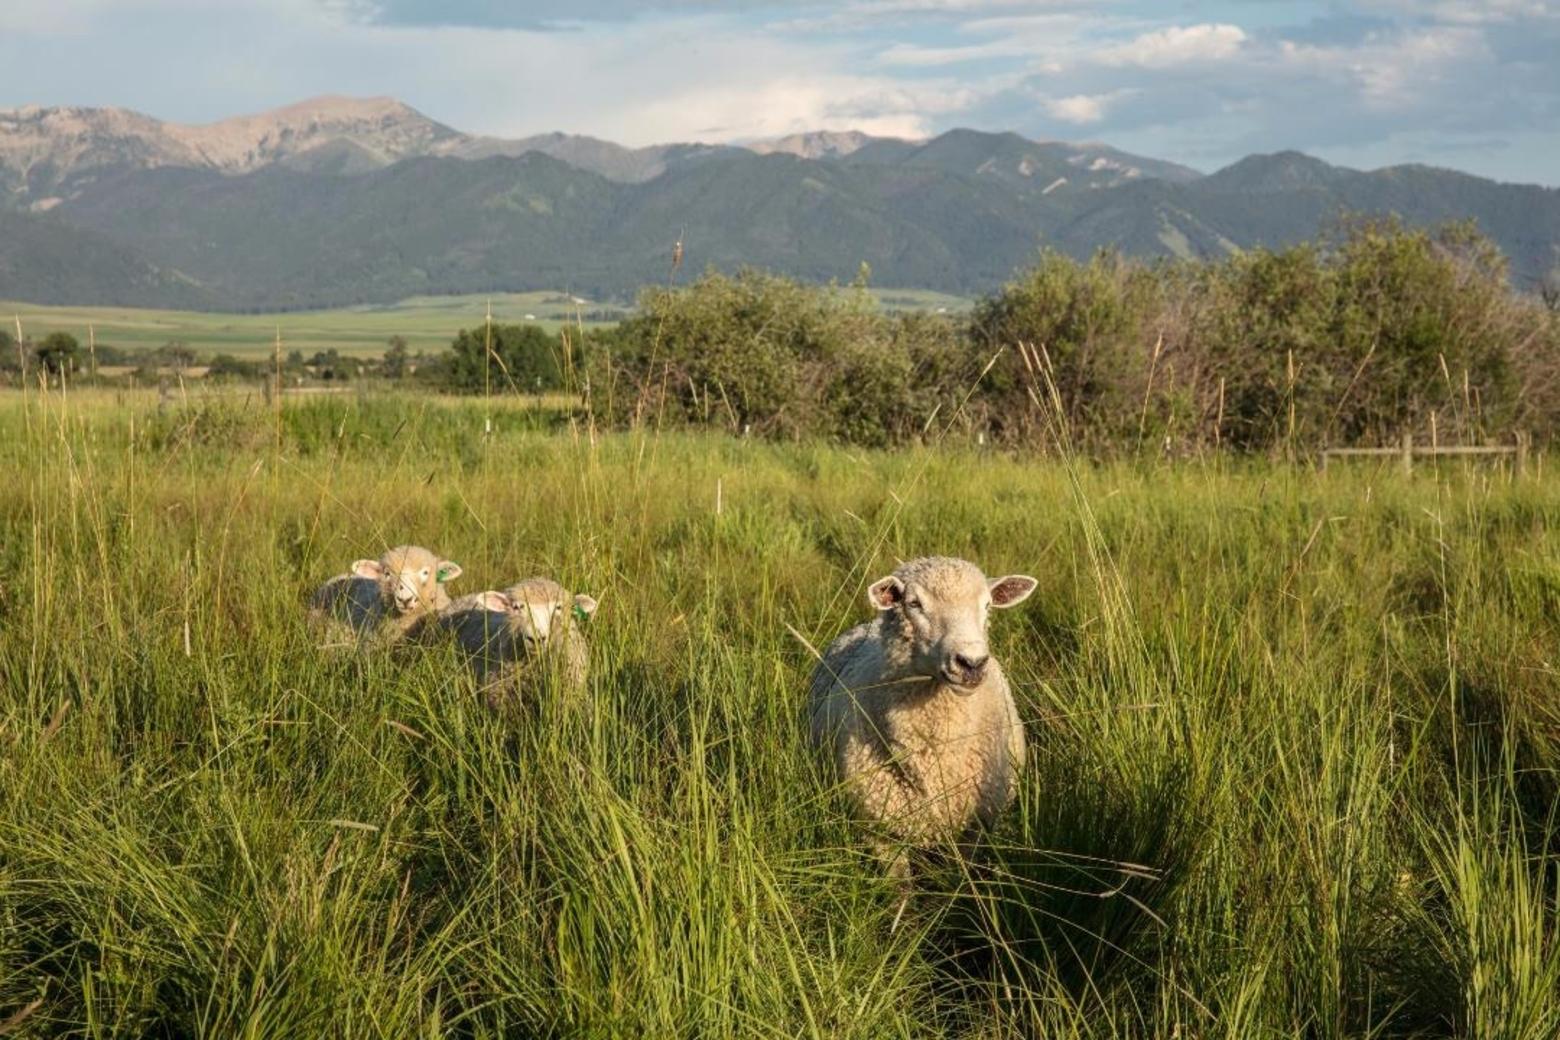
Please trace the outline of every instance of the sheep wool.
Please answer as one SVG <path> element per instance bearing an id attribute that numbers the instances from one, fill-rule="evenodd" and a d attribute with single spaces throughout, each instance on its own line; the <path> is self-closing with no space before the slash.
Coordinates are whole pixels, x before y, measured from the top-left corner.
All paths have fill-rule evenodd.
<path id="1" fill-rule="evenodd" d="M 989 581 L 975 564 L 954 558 L 930 557 L 909 561 L 869 588 L 869 601 L 879 615 L 836 638 L 813 672 L 809 697 L 812 741 L 831 762 L 857 816 L 904 845 L 923 846 L 964 839 L 974 829 L 992 824 L 1013 798 L 1026 751 L 1023 731 L 1005 674 L 989 652 L 986 636 L 987 611 L 1020 603 L 1035 588 L 1035 579 L 1020 574 Z M 901 856 L 893 855 L 895 870 L 904 869 Z"/>
<path id="2" fill-rule="evenodd" d="M 308 611 L 309 621 L 321 633 L 322 645 L 329 647 L 390 645 L 399 642 L 423 618 L 447 608 L 452 603 L 444 584 L 460 576 L 461 566 L 419 546 L 397 546 L 376 560 L 357 560 L 349 572 L 329 578 L 311 595 Z"/>
<path id="3" fill-rule="evenodd" d="M 588 677 L 588 646 L 582 624 L 597 610 L 597 601 L 589 595 L 572 595 L 553 579 L 535 576 L 505 588 L 462 597 L 419 628 L 417 639 L 451 637 L 467 660 L 490 706 L 499 710 L 516 702 L 523 681 L 537 677 L 541 670 L 554 668 L 568 690 L 582 689 Z"/>

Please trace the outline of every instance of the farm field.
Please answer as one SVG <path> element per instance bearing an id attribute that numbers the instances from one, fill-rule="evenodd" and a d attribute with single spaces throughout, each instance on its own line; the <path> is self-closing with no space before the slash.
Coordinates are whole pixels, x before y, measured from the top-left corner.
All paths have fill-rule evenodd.
<path id="1" fill-rule="evenodd" d="M 390 336 L 402 335 L 413 352 L 445 350 L 458 330 L 482 325 L 489 299 L 486 295 L 415 297 L 391 305 L 351 307 L 331 310 L 249 314 L 106 307 L 69 307 L 0 302 L 8 331 L 15 316 L 29 335 L 59 330 L 72 333 L 85 346 L 90 324 L 99 342 L 130 349 L 152 349 L 177 339 L 202 354 L 227 353 L 240 357 L 269 356 L 279 328 L 285 351 L 300 350 L 307 354 L 333 348 L 348 356 L 381 355 Z M 565 294 L 550 292 L 495 294 L 491 298 L 495 322 L 519 323 L 529 314 L 550 331 L 574 322 L 576 308 Z M 585 311 L 598 307 L 594 303 L 581 305 Z"/>
<path id="2" fill-rule="evenodd" d="M 590 329 L 604 324 L 588 316 L 604 309 L 628 311 L 625 305 L 586 302 L 576 305 L 566 293 L 540 292 L 413 297 L 391 305 L 371 305 L 316 311 L 249 314 L 108 307 L 69 307 L 0 301 L 0 326 L 11 332 L 18 317 L 27 336 L 39 336 L 54 331 L 68 332 L 87 345 L 90 326 L 99 342 L 127 349 L 151 349 L 179 340 L 203 355 L 226 353 L 241 357 L 270 356 L 279 329 L 285 351 L 299 350 L 308 355 L 333 348 L 348 356 L 381 356 L 391 335 L 405 336 L 411 352 L 446 350 L 458 330 L 482 326 L 490 300 L 495 323 L 525 323 L 528 315 L 549 332 L 578 323 Z M 872 291 L 884 309 L 962 312 L 971 307 L 968 299 L 930 291 L 885 289 Z"/>
<path id="3" fill-rule="evenodd" d="M 886 453 L 652 430 L 605 433 L 560 410 L 499 408 L 455 400 L 366 392 L 286 400 L 280 422 L 254 399 L 197 395 L 158 410 L 155 393 L 0 394 L 0 843 L 0 1031 L 20 1036 L 1379 1037 L 1552 1037 L 1560 1033 L 1557 795 L 1560 791 L 1560 484 L 1539 458 L 1522 481 L 1491 465 L 1285 466 L 1260 460 L 1096 465 L 1056 454 L 1031 459 L 943 444 Z M 904 557 L 945 553 L 1039 579 L 1033 597 L 992 621 L 993 649 L 1012 680 L 1031 746 L 1018 800 L 972 862 L 933 862 L 905 910 L 806 745 L 804 706 L 811 651 L 867 615 L 864 587 Z M 301 619 L 308 590 L 355 559 L 404 541 L 429 545 L 465 567 L 451 593 L 480 591 L 540 572 L 597 597 L 588 695 L 573 702 L 540 685 L 520 718 L 493 717 L 451 655 L 333 656 L 314 650 Z"/>

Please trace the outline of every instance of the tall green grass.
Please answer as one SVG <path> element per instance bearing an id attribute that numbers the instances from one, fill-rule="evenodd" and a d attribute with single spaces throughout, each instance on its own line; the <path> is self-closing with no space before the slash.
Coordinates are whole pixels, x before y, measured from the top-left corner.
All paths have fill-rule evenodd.
<path id="1" fill-rule="evenodd" d="M 1560 699 L 1554 664 L 1560 627 L 1560 485 L 1486 469 L 1309 471 L 1260 463 L 1081 468 L 950 449 L 880 454 L 692 435 L 600 434 L 508 409 L 484 438 L 484 407 L 375 396 L 289 404 L 280 425 L 258 404 L 193 400 L 157 411 L 153 398 L 73 395 L 0 399 L 0 944 L 0 1032 L 24 1036 L 728 1036 L 1553 1037 L 1560 1029 L 1556 808 Z M 932 552 L 967 555 L 993 573 L 1034 573 L 1037 594 L 994 626 L 994 641 L 1019 697 L 1032 751 L 1018 802 L 974 861 L 932 863 L 896 927 L 899 893 L 868 854 L 803 740 L 808 651 L 865 615 L 861 590 L 898 558 Z M 542 687 L 521 719 L 493 718 L 451 656 L 329 657 L 312 650 L 300 607 L 309 588 L 353 559 L 408 540 L 433 546 L 466 567 L 456 591 L 475 591 L 539 572 L 598 596 L 589 697 L 571 704 Z"/>

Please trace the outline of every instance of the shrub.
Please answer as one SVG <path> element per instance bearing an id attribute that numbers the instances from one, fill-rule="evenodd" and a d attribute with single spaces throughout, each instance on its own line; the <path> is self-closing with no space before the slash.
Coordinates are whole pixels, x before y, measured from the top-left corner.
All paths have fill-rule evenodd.
<path id="1" fill-rule="evenodd" d="M 983 396 L 993 404 L 993 424 L 998 435 L 1021 435 L 1029 429 L 1025 417 L 1036 415 L 1030 394 L 1036 387 L 1035 378 L 1017 345 L 1035 349 L 1048 366 L 1049 379 L 1066 420 L 1078 431 L 1108 431 L 1135 412 L 1126 396 L 1135 373 L 1144 369 L 1143 341 L 1151 323 L 1155 290 L 1153 270 L 1104 251 L 1081 264 L 1054 252 L 1045 252 L 1033 268 L 975 307 L 969 336 L 986 356 L 1008 347 L 982 387 Z"/>
<path id="2" fill-rule="evenodd" d="M 397 335 L 389 338 L 379 371 L 386 379 L 401 379 L 406 375 L 409 361 L 408 343 L 404 337 Z"/>
<path id="3" fill-rule="evenodd" d="M 218 354 L 211 359 L 206 378 L 219 381 L 232 379 L 241 380 L 250 380 L 258 378 L 262 371 L 262 366 L 255 362 L 243 360 L 227 354 Z"/>
<path id="4" fill-rule="evenodd" d="M 34 348 L 33 354 L 36 361 L 50 374 L 74 373 L 79 366 L 79 343 L 73 335 L 60 331 L 48 333 Z"/>
<path id="5" fill-rule="evenodd" d="M 562 350 L 560 344 L 538 326 L 529 325 L 499 325 L 460 331 L 453 343 L 447 374 L 450 387 L 470 392 L 496 391 L 531 392 L 560 389 L 564 387 Z"/>
<path id="6" fill-rule="evenodd" d="M 1186 453 L 1217 447 L 1251 452 L 1306 451 L 1327 444 L 1391 442 L 1405 430 L 1472 442 L 1526 428 L 1547 440 L 1560 413 L 1560 315 L 1510 289 L 1500 253 L 1468 225 L 1413 231 L 1392 220 L 1351 220 L 1322 242 L 1240 253 L 1218 262 L 1144 264 L 1104 251 L 1082 263 L 1051 252 L 975 308 L 963 328 L 938 315 L 883 314 L 865 292 L 808 286 L 757 271 L 705 275 L 686 288 L 648 290 L 636 315 L 610 331 L 592 335 L 595 412 L 610 421 L 708 424 L 780 438 L 819 436 L 871 447 L 917 438 L 931 416 L 964 434 L 1043 449 L 1043 425 L 1059 417 L 1074 443 L 1097 455 L 1146 449 Z"/>
<path id="7" fill-rule="evenodd" d="M 326 351 L 318 351 L 309 362 L 309 367 L 315 376 L 324 381 L 346 381 L 350 376 L 350 363 L 341 357 L 336 347 Z"/>

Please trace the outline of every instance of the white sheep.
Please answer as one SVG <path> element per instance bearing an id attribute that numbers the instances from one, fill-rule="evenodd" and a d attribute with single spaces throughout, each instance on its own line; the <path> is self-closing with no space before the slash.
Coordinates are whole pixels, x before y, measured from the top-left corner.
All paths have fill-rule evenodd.
<path id="1" fill-rule="evenodd" d="M 597 611 L 597 599 L 585 594 L 572 595 L 554 580 L 533 576 L 501 591 L 493 590 L 459 598 L 419 626 L 413 637 L 425 643 L 443 636 L 451 636 L 466 657 L 490 706 L 501 710 L 515 700 L 521 679 L 536 674 L 536 669 L 556 668 L 569 690 L 582 689 L 587 678 L 588 650 L 582 624 Z"/>
<path id="2" fill-rule="evenodd" d="M 810 691 L 811 738 L 828 756 L 857 816 L 877 829 L 878 849 L 898 877 L 909 871 L 903 849 L 966 839 L 975 828 L 989 826 L 1014 797 L 1026 750 L 1023 731 L 1005 674 L 988 652 L 988 609 L 1012 607 L 1027 598 L 1036 586 L 1034 577 L 1012 575 L 989 581 L 975 564 L 951 557 L 914 558 L 868 588 L 868 599 L 879 615 L 836 638 L 813 672 Z"/>
<path id="3" fill-rule="evenodd" d="M 308 612 L 311 622 L 323 633 L 324 645 L 391 644 L 400 640 L 420 619 L 450 606 L 451 600 L 443 584 L 461 576 L 461 566 L 419 546 L 401 546 L 390 549 L 377 560 L 357 560 L 350 572 L 330 578 L 311 595 Z"/>

